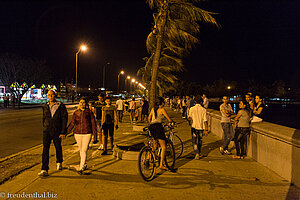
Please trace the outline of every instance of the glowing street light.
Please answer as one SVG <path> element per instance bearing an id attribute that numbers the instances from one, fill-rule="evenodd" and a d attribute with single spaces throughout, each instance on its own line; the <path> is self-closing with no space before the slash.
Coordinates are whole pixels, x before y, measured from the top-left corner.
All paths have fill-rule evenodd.
<path id="1" fill-rule="evenodd" d="M 118 75 L 118 92 L 119 90 L 119 78 L 121 74 L 122 76 L 125 72 L 122 70 Z"/>
<path id="2" fill-rule="evenodd" d="M 231 88 L 231 86 L 228 86 L 227 89 L 230 90 Z"/>
<path id="3" fill-rule="evenodd" d="M 87 46 L 85 45 L 81 45 L 79 49 L 76 53 L 75 60 L 76 58 L 75 66 L 76 64 L 76 81 L 75 86 L 76 84 L 75 88 L 76 90 L 76 94 L 77 96 L 78 86 L 78 69 L 77 71 L 78 65 L 78 56 L 81 51 L 85 51 L 87 50 Z"/>

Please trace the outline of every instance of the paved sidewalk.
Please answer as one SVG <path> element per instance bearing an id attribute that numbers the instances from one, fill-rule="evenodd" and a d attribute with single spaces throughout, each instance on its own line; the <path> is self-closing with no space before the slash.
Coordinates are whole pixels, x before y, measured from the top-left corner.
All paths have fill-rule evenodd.
<path id="1" fill-rule="evenodd" d="M 0 186 L 0 195 L 15 194 L 33 194 L 37 193 L 55 196 L 59 199 L 132 199 L 241 199 L 300 199 L 300 192 L 297 188 L 273 172 L 250 159 L 240 160 L 232 159 L 231 156 L 224 156 L 219 153 L 218 148 L 222 142 L 215 135 L 211 134 L 203 139 L 203 146 L 202 153 L 205 157 L 200 160 L 193 160 L 193 153 L 191 142 L 190 129 L 186 120 L 182 119 L 178 113 L 168 110 L 172 118 L 179 124 L 175 130 L 180 137 L 184 142 L 184 152 L 182 158 L 176 161 L 177 172 L 170 172 L 168 171 L 156 176 L 154 180 L 148 183 L 143 181 L 138 172 L 137 165 L 137 161 L 128 159 L 119 160 L 112 155 L 101 156 L 97 150 L 97 146 L 93 146 L 88 153 L 88 169 L 85 175 L 80 175 L 74 171 L 66 169 L 62 171 L 55 171 L 55 157 L 51 157 L 50 162 L 50 176 L 45 178 L 41 178 L 37 176 L 41 166 L 39 165 L 27 170 Z M 121 123 L 115 137 L 115 143 L 121 146 L 128 146 L 141 143 L 144 140 L 144 136 L 139 135 L 137 131 L 133 131 L 132 126 L 129 122 L 128 115 L 125 115 L 125 123 Z M 79 161 L 79 156 L 75 145 L 64 150 L 64 166 L 73 165 L 78 165 Z M 131 158 L 138 154 L 136 152 L 132 152 Z"/>

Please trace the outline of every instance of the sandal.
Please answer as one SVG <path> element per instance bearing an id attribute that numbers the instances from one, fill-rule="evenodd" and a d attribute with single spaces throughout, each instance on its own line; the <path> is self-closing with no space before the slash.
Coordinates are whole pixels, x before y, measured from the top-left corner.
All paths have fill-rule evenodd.
<path id="1" fill-rule="evenodd" d="M 160 167 L 159 168 L 159 169 L 164 170 L 168 170 L 168 168 L 164 166 Z"/>

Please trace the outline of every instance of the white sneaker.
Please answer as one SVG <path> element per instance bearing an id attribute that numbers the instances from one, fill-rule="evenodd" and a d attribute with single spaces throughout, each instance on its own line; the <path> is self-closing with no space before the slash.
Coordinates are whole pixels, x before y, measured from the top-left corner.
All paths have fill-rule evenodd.
<path id="1" fill-rule="evenodd" d="M 226 151 L 225 149 L 224 154 L 229 155 L 231 155 L 231 151 L 230 153 L 227 149 Z"/>
<path id="2" fill-rule="evenodd" d="M 98 149 L 99 150 L 103 150 L 104 149 L 104 145 L 102 144 L 101 143 Z"/>
<path id="3" fill-rule="evenodd" d="M 48 171 L 46 170 L 40 170 L 42 171 L 38 173 L 38 176 L 40 176 L 44 177 L 49 176 Z"/>
<path id="4" fill-rule="evenodd" d="M 63 168 L 62 167 L 62 163 L 57 163 L 57 170 L 62 170 Z"/>
<path id="5" fill-rule="evenodd" d="M 219 150 L 222 155 L 224 154 L 224 150 L 223 147 L 220 147 Z"/>

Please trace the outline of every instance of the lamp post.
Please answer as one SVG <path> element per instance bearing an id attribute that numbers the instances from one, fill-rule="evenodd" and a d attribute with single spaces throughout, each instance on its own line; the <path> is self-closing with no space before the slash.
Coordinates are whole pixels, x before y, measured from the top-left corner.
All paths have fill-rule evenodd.
<path id="1" fill-rule="evenodd" d="M 120 88 L 119 85 L 119 79 L 120 75 L 123 75 L 124 73 L 123 69 L 118 75 L 118 93 L 120 91 L 119 88 Z"/>
<path id="2" fill-rule="evenodd" d="M 134 82 L 135 83 L 136 80 L 133 78 L 132 78 L 130 83 L 130 91 L 132 86 L 131 86 Z M 134 86 L 133 88 L 133 94 L 134 92 Z"/>
<path id="3" fill-rule="evenodd" d="M 127 90 L 128 88 L 128 79 L 129 81 L 131 77 L 130 76 L 126 76 L 128 77 L 125 79 L 125 90 Z M 129 90 L 127 92 L 131 93 L 130 92 L 130 87 Z"/>
<path id="4" fill-rule="evenodd" d="M 108 62 L 104 65 L 103 70 L 103 80 L 102 87 L 105 88 L 105 67 L 111 63 Z"/>
<path id="5" fill-rule="evenodd" d="M 82 49 L 82 51 L 86 51 L 87 49 L 88 48 L 84 45 L 81 45 L 79 49 L 76 53 L 76 57 L 75 55 L 76 61 L 75 63 L 76 67 L 76 81 L 75 85 L 76 95 L 77 97 L 78 87 L 78 69 L 77 71 L 78 67 L 78 56 L 81 51 Z"/>

